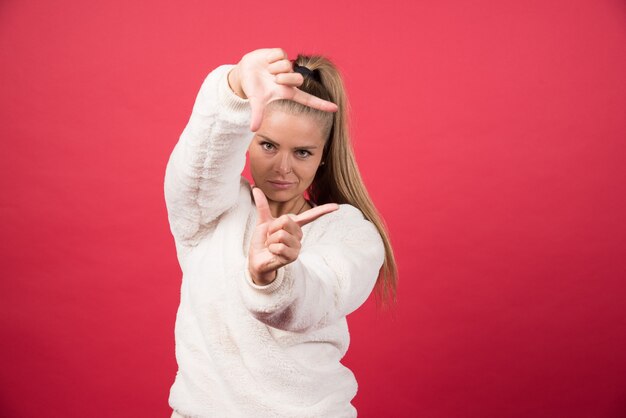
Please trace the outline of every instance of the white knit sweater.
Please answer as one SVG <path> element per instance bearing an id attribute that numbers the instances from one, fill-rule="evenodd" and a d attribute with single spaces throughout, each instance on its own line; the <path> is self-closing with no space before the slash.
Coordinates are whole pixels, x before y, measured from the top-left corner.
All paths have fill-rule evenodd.
<path id="1" fill-rule="evenodd" d="M 240 98 L 228 87 L 227 74 L 232 65 L 222 65 L 213 70 L 205 79 L 197 96 L 190 119 L 173 150 L 166 168 L 164 189 L 169 221 L 182 273 L 181 299 L 176 318 L 175 333 L 178 371 L 170 392 L 169 405 L 180 414 L 191 417 L 355 417 L 357 412 L 350 402 L 357 392 L 357 383 L 352 372 L 340 363 L 350 344 L 346 315 L 358 308 L 371 292 L 384 257 L 383 243 L 375 227 L 353 206 L 342 204 L 340 209 L 304 226 L 301 252 L 296 261 L 280 269 L 275 280 L 267 286 L 254 285 L 246 269 L 249 242 L 256 220 L 256 213 L 248 182 L 241 176 L 247 148 L 254 134 L 249 129 L 251 113 L 249 101 Z"/>

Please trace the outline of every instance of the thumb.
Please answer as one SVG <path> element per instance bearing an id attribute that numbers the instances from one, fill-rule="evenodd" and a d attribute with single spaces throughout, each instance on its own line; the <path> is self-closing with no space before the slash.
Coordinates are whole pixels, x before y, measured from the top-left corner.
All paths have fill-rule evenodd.
<path id="1" fill-rule="evenodd" d="M 273 219 L 269 206 L 267 199 L 263 192 L 260 188 L 255 186 L 252 190 L 257 211 L 258 216 L 257 219 L 257 225 L 268 222 Z"/>
<path id="2" fill-rule="evenodd" d="M 250 130 L 255 133 L 259 128 L 261 124 L 263 118 L 264 106 L 261 100 L 252 96 L 250 99 L 251 111 L 251 123 Z"/>

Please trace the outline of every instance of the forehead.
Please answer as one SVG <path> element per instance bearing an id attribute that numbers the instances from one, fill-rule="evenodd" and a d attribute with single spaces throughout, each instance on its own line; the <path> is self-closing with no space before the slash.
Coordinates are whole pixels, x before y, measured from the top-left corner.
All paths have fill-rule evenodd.
<path id="1" fill-rule="evenodd" d="M 319 146 L 324 144 L 325 140 L 320 122 L 314 116 L 305 113 L 295 114 L 276 109 L 274 110 L 266 111 L 261 125 L 256 134 L 270 140 L 278 144 L 292 147 L 305 146 Z"/>

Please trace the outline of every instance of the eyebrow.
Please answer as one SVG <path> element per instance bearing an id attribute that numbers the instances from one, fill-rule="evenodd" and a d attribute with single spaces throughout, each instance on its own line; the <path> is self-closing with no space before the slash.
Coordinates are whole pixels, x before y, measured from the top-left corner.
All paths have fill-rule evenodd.
<path id="1" fill-rule="evenodd" d="M 262 134 L 259 134 L 257 133 L 258 136 L 262 138 L 266 141 L 271 143 L 276 146 L 280 146 L 280 145 L 268 137 Z M 302 146 L 294 148 L 296 149 L 304 149 L 302 150 L 316 149 L 319 147 L 315 145 L 310 145 L 308 146 Z"/>

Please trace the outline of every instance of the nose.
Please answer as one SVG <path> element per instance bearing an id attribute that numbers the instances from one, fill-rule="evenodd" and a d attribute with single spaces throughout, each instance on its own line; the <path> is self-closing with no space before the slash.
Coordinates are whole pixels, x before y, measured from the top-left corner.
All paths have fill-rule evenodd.
<path id="1" fill-rule="evenodd" d="M 285 152 L 278 155 L 278 160 L 277 162 L 278 164 L 276 168 L 278 173 L 282 174 L 283 175 L 290 173 L 292 170 L 292 165 L 291 159 L 289 153 Z"/>

